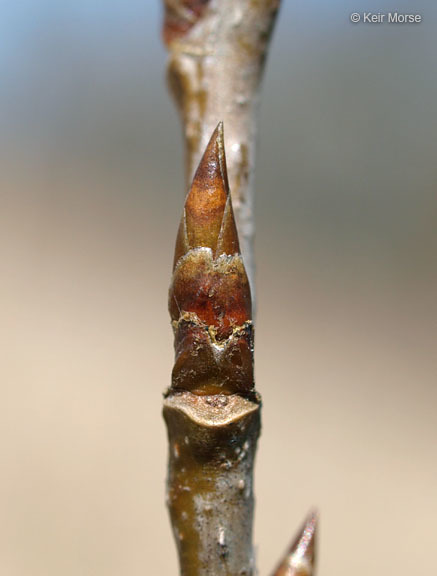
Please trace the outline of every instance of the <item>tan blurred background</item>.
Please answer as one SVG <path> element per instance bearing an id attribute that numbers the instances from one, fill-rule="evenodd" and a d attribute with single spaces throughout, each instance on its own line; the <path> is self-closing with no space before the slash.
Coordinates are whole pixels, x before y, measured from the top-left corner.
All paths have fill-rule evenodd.
<path id="1" fill-rule="evenodd" d="M 256 468 L 256 539 L 260 575 L 267 575 L 311 505 L 321 509 L 319 576 L 435 574 L 437 494 L 436 425 L 437 379 L 436 233 L 437 139 L 437 7 L 433 0 L 409 2 L 285 1 L 269 58 L 261 107 L 256 209 L 258 308 L 256 355 L 257 386 L 264 398 L 263 427 Z M 166 305 L 173 246 L 184 195 L 182 145 L 178 120 L 164 84 L 165 53 L 159 39 L 160 7 L 156 1 L 60 1 L 1 2 L 0 39 L 0 378 L 0 576 L 128 576 L 177 574 L 176 556 L 164 501 L 166 438 L 161 413 L 161 393 L 168 383 L 172 362 L 172 337 Z M 424 20 L 417 26 L 351 25 L 348 15 L 353 11 L 413 8 Z"/>

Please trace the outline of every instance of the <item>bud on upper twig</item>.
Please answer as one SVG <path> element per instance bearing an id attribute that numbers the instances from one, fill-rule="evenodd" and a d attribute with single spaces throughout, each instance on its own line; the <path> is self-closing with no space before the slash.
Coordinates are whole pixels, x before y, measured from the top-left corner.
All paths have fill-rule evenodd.
<path id="1" fill-rule="evenodd" d="M 309 515 L 290 548 L 289 548 L 280 564 L 273 573 L 273 576 L 313 576 L 314 572 L 316 552 L 317 512 L 312 511 Z"/>

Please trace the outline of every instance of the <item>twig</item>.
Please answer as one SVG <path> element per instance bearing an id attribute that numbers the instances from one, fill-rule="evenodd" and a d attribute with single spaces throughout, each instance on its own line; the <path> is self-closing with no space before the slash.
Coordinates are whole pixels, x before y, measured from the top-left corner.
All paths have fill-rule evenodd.
<path id="1" fill-rule="evenodd" d="M 179 555 L 181 576 L 249 576 L 255 573 L 252 543 L 253 497 L 253 465 L 260 428 L 260 400 L 254 390 L 253 371 L 253 336 L 250 289 L 239 247 L 227 177 L 222 124 L 215 131 L 200 163 L 187 198 L 176 244 L 174 271 L 169 297 L 169 305 L 175 336 L 176 359 L 170 388 L 164 402 L 164 416 L 167 424 L 170 450 L 168 478 L 168 504 Z"/>
<path id="2" fill-rule="evenodd" d="M 186 182 L 188 187 L 212 132 L 219 121 L 223 121 L 226 128 L 226 144 L 230 185 L 244 260 L 254 296 L 253 208 L 256 125 L 259 87 L 270 38 L 280 0 L 165 0 L 165 17 L 163 35 L 169 50 L 168 76 L 170 88 L 182 117 L 186 148 Z"/>
<path id="3" fill-rule="evenodd" d="M 260 429 L 260 398 L 254 390 L 252 306 L 254 298 L 253 205 L 256 122 L 259 88 L 270 38 L 280 0 L 163 0 L 165 5 L 164 38 L 170 53 L 168 72 L 169 85 L 181 115 L 185 140 L 187 188 L 199 163 L 187 200 L 176 244 L 173 279 L 170 291 L 170 308 L 175 336 L 176 359 L 170 388 L 164 403 L 164 416 L 167 423 L 170 447 L 168 482 L 168 503 L 178 550 L 182 576 L 252 576 L 255 572 L 252 538 L 253 504 L 253 466 Z M 275 572 L 274 576 L 313 576 L 315 516 L 311 516 L 298 539 Z M 225 121 L 230 185 L 246 270 L 240 251 L 230 196 L 224 151 L 223 128 L 220 124 L 207 145 L 211 132 L 220 120 Z"/>

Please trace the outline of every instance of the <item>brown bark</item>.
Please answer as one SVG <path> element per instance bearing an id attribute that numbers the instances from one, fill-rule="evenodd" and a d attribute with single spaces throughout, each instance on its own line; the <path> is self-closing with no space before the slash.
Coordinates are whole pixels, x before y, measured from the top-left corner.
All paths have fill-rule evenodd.
<path id="1" fill-rule="evenodd" d="M 164 414 L 168 429 L 170 451 L 168 485 L 168 502 L 174 535 L 179 555 L 181 576 L 250 576 L 255 574 L 254 558 L 252 545 L 253 499 L 253 464 L 260 427 L 260 404 L 235 395 L 224 395 L 198 396 L 189 392 L 183 392 L 178 394 L 172 394 L 165 400 Z"/>

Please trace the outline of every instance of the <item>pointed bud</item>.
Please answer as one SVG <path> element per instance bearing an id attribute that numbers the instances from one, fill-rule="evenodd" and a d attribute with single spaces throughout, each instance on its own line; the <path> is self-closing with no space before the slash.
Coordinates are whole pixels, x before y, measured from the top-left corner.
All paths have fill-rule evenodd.
<path id="1" fill-rule="evenodd" d="M 313 511 L 309 515 L 294 541 L 274 573 L 273 576 L 314 576 L 316 552 L 317 518 L 317 512 Z"/>
<path id="2" fill-rule="evenodd" d="M 173 372 L 173 387 L 190 390 L 200 394 L 247 392 L 253 389 L 253 332 L 251 322 L 251 300 L 249 284 L 240 252 L 227 175 L 223 135 L 223 126 L 221 122 L 214 132 L 201 160 L 186 200 L 175 248 L 174 272 L 169 297 L 169 308 L 175 331 L 176 363 Z"/>
<path id="3" fill-rule="evenodd" d="M 227 173 L 223 133 L 223 125 L 221 121 L 216 128 L 208 144 L 194 177 L 191 188 L 186 198 L 183 217 L 180 226 L 176 245 L 174 266 L 179 259 L 191 249 L 204 247 L 211 248 L 215 259 L 222 254 L 234 255 L 240 252 L 238 238 L 232 206 Z"/>

